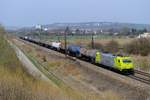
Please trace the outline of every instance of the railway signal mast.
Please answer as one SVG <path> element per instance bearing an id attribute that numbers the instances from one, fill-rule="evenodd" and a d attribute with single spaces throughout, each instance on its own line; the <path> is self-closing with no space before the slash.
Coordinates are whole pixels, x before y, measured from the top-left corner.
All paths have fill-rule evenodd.
<path id="1" fill-rule="evenodd" d="M 91 46 L 92 44 L 92 49 L 94 49 L 94 34 L 92 32 L 92 39 Z"/>
<path id="2" fill-rule="evenodd" d="M 41 41 L 41 37 L 42 27 L 41 25 L 36 25 L 35 28 L 39 36 L 39 41 Z"/>
<path id="3" fill-rule="evenodd" d="M 65 32 L 65 38 L 64 36 L 65 40 L 65 56 L 67 56 L 67 35 L 69 32 L 69 27 L 66 27 Z"/>
<path id="4" fill-rule="evenodd" d="M 94 41 L 95 35 L 96 37 L 96 32 L 93 32 L 92 35 L 92 42 L 91 40 L 92 49 L 95 49 Z"/>

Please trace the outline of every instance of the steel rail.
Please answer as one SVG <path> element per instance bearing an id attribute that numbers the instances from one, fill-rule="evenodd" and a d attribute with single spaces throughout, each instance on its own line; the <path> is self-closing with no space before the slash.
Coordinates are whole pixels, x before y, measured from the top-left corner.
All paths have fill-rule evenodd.
<path id="1" fill-rule="evenodd" d="M 136 69 L 133 71 L 135 72 L 134 75 L 129 75 L 127 76 L 133 79 L 141 82 L 146 84 L 150 85 L 150 74 Z M 74 61 L 77 59 L 74 57 L 72 57 L 68 55 L 66 57 Z M 65 54 L 65 50 L 60 50 L 62 51 L 57 51 L 64 54 Z M 32 44 L 33 43 L 46 48 L 46 47 L 41 45 L 37 43 L 34 43 L 32 40 Z M 26 40 L 26 41 L 31 42 L 31 41 Z M 139 74 L 137 77 L 136 74 Z M 25 40 L 24 38 L 23 40 Z M 49 47 L 48 49 L 50 49 Z M 56 51 L 56 50 L 55 49 L 55 51 Z M 84 61 L 84 60 L 83 59 L 83 61 Z M 140 75 L 140 76 L 139 77 L 139 75 Z M 141 76 L 143 77 L 140 77 Z M 144 79 L 144 77 L 145 77 L 145 78 Z M 147 78 L 148 78 L 148 79 L 147 80 Z"/>

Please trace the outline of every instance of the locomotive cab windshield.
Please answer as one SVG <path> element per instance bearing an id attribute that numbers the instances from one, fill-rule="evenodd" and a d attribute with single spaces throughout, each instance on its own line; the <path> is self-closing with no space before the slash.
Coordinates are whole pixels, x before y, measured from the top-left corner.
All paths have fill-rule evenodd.
<path id="1" fill-rule="evenodd" d="M 122 62 L 125 63 L 132 63 L 132 61 L 128 59 L 123 59 Z"/>

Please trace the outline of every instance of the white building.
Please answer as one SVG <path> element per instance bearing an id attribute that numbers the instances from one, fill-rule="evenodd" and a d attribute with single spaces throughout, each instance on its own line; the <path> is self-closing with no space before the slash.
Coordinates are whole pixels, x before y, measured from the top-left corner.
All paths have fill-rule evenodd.
<path id="1" fill-rule="evenodd" d="M 150 33 L 143 33 L 145 34 L 141 34 L 136 38 L 150 38 Z"/>
<path id="2" fill-rule="evenodd" d="M 42 30 L 47 31 L 48 31 L 48 28 L 45 28 Z"/>
<path id="3" fill-rule="evenodd" d="M 35 29 L 42 29 L 42 26 L 40 25 L 35 25 Z"/>

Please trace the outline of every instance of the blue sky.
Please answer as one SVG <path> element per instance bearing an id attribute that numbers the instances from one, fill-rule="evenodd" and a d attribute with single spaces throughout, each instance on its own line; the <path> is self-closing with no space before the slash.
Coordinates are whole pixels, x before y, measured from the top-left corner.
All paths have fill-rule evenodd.
<path id="1" fill-rule="evenodd" d="M 4 24 L 6 26 L 29 26 L 37 24 L 48 24 L 58 22 L 90 22 L 95 21 L 120 22 L 124 22 L 139 23 L 150 24 L 150 0 L 0 0 L 0 23 Z"/>

